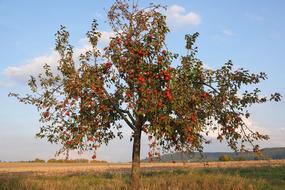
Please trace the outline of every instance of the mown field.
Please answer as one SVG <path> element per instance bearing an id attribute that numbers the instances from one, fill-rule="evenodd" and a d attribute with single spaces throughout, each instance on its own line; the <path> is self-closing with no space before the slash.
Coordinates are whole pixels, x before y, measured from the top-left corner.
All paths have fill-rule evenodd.
<path id="1" fill-rule="evenodd" d="M 260 190 L 285 190 L 285 160 L 280 161 L 253 161 L 231 162 L 213 162 L 206 166 L 202 163 L 193 163 L 189 164 L 177 163 L 160 163 L 142 164 L 143 169 L 142 182 L 142 189 L 161 190 L 223 190 L 221 189 L 230 190 Z M 95 190 L 130 189 L 129 174 L 130 168 L 130 164 L 63 164 L 9 163 L 0 163 L 0 190 L 15 189 L 28 190 L 32 189 L 39 190 L 62 190 L 66 189 L 71 190 Z"/>

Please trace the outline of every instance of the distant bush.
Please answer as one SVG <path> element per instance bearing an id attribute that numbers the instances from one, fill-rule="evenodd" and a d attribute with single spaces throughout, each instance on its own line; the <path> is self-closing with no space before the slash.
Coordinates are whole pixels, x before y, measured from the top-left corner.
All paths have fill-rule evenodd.
<path id="1" fill-rule="evenodd" d="M 87 159 L 67 159 L 69 160 L 65 159 L 50 159 L 46 162 L 51 163 L 87 163 L 90 161 Z"/>
<path id="2" fill-rule="evenodd" d="M 262 160 L 262 157 L 257 155 L 255 157 L 254 155 L 254 160 Z"/>
<path id="3" fill-rule="evenodd" d="M 219 161 L 231 161 L 232 159 L 230 156 L 225 154 L 226 155 L 223 155 L 219 157 Z"/>
<path id="4" fill-rule="evenodd" d="M 89 160 L 87 159 L 76 159 L 75 161 L 78 163 L 89 163 Z"/>
<path id="5" fill-rule="evenodd" d="M 50 159 L 46 162 L 49 163 L 56 163 L 58 161 L 55 159 Z"/>
<path id="6" fill-rule="evenodd" d="M 41 163 L 45 163 L 45 160 L 37 158 L 33 161 L 31 162 Z"/>
<path id="7" fill-rule="evenodd" d="M 13 161 L 9 161 L 9 163 L 45 163 L 46 161 L 42 159 L 37 158 L 33 160 L 27 160 Z"/>
<path id="8" fill-rule="evenodd" d="M 245 161 L 247 159 L 245 158 L 240 156 L 235 159 L 237 161 Z"/>
<path id="9" fill-rule="evenodd" d="M 91 160 L 90 163 L 107 163 L 107 161 L 99 160 Z"/>

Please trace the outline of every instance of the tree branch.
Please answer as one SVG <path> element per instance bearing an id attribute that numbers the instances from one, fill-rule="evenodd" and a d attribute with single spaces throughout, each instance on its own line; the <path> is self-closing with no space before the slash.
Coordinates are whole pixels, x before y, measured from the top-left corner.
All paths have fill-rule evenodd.
<path id="1" fill-rule="evenodd" d="M 124 114 L 125 112 L 134 124 L 137 122 L 135 120 L 129 111 L 125 110 L 121 110 Z"/>
<path id="2" fill-rule="evenodd" d="M 244 135 L 244 136 L 251 145 L 254 146 L 254 143 L 253 145 L 252 141 L 246 132 L 244 128 L 245 128 L 252 134 L 254 134 L 254 131 L 251 130 L 243 120 L 242 119 L 242 123 L 241 128 L 242 132 Z M 206 83 L 204 83 L 202 84 L 212 89 L 214 92 L 219 94 L 220 93 L 217 89 L 210 85 Z M 234 111 L 234 107 L 230 104 L 229 104 L 231 111 L 237 114 L 235 110 Z"/>
<path id="3" fill-rule="evenodd" d="M 106 90 L 105 88 L 101 88 L 105 91 L 104 92 L 108 98 L 111 102 L 116 111 L 118 112 L 123 119 L 128 125 L 133 131 L 135 128 L 134 126 L 128 119 L 124 114 L 122 110 L 116 105 L 112 98 Z M 129 112 L 128 116 L 130 114 Z M 132 117 L 131 120 L 133 120 Z"/>

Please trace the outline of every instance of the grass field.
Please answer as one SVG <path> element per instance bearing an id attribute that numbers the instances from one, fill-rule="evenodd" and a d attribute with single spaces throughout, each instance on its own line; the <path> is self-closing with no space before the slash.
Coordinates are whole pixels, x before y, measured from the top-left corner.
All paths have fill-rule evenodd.
<path id="1" fill-rule="evenodd" d="M 142 164 L 143 169 L 142 182 L 142 189 L 161 190 L 189 190 L 187 189 L 196 190 L 248 190 L 260 189 L 263 190 L 285 190 L 285 161 L 246 161 L 244 162 L 217 162 L 211 163 L 206 167 L 202 164 L 197 163 L 189 164 L 178 163 L 148 164 Z M 57 164 L 15 163 L 0 163 L 0 190 L 12 189 L 27 190 L 33 189 L 38 190 L 42 189 L 53 190 L 87 190 L 130 189 L 129 182 L 129 174 L 130 164 Z"/>

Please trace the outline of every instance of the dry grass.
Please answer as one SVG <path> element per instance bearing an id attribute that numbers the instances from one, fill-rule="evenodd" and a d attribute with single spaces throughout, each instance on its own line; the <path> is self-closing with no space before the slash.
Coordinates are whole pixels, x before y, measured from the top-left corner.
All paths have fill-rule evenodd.
<path id="1" fill-rule="evenodd" d="M 84 172 L 99 172 L 97 173 L 106 172 L 114 172 L 129 171 L 131 167 L 131 163 L 116 164 L 118 163 L 97 163 L 93 164 L 87 163 L 0 163 L 0 173 L 25 173 L 29 172 L 36 173 L 47 174 L 51 173 L 52 174 Z M 239 168 L 244 167 L 250 167 L 255 166 L 253 167 L 270 166 L 276 166 L 285 165 L 285 160 L 261 160 L 259 161 L 241 161 L 219 162 L 209 162 L 206 167 L 215 168 L 226 168 L 231 167 L 231 168 L 235 167 Z M 205 168 L 204 163 L 142 163 L 141 166 L 144 170 L 155 170 L 170 169 L 193 168 Z"/>
<path id="2" fill-rule="evenodd" d="M 185 169 L 161 171 L 148 171 L 143 173 L 142 178 L 142 189 L 147 190 L 223 190 L 285 190 L 285 166 L 277 166 L 275 167 L 240 168 L 221 168 Z M 130 189 L 129 174 L 123 173 L 105 173 L 97 174 L 93 172 L 87 172 L 85 173 L 71 173 L 63 175 L 44 175 L 16 174 L 4 174 L 0 175 L 0 190 L 53 190 L 62 190 L 66 189 L 71 190 L 126 190 Z"/>
<path id="3" fill-rule="evenodd" d="M 268 190 L 272 189 L 281 190 L 285 190 L 285 160 L 279 160 L 277 161 L 250 161 L 228 162 L 213 162 L 209 163 L 209 167 L 204 167 L 204 163 L 143 163 L 142 167 L 144 171 L 142 177 L 142 189 L 149 190 L 202 190 L 219 190 L 223 189 L 228 190 Z M 60 164 L 20 163 L 0 163 L 0 190 L 8 190 L 12 189 L 21 190 L 62 190 L 66 189 L 71 190 L 117 190 L 130 189 L 129 174 L 130 168 L 130 164 Z"/>

